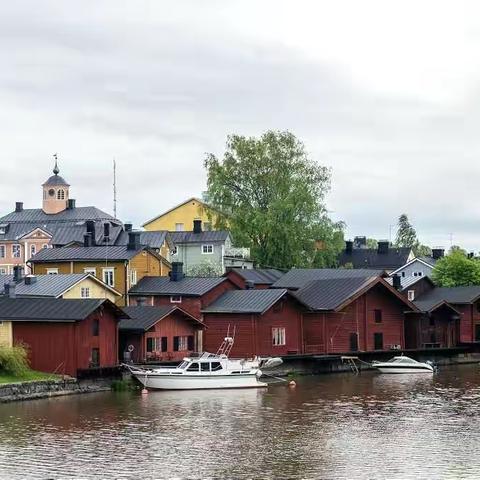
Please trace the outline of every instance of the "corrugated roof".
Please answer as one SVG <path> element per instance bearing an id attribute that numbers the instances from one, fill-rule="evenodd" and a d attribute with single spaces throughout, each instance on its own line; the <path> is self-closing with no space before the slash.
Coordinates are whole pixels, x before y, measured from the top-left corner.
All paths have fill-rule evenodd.
<path id="1" fill-rule="evenodd" d="M 53 248 L 43 249 L 30 259 L 30 263 L 39 263 L 67 261 L 105 261 L 106 259 L 114 261 L 128 260 L 132 258 L 145 248 L 144 246 L 134 250 L 128 250 L 126 246 L 97 246 L 93 247 L 73 247 Z"/>
<path id="2" fill-rule="evenodd" d="M 173 295 L 196 296 L 201 296 L 208 292 L 228 279 L 223 277 L 186 277 L 177 281 L 173 281 L 168 277 L 147 277 L 142 278 L 128 293 L 132 295 Z"/>
<path id="3" fill-rule="evenodd" d="M 278 280 L 273 285 L 274 288 L 279 288 L 298 289 L 303 287 L 313 280 L 321 280 L 341 278 L 362 278 L 376 276 L 382 276 L 385 272 L 382 270 L 350 269 L 293 269 L 286 273 Z"/>
<path id="4" fill-rule="evenodd" d="M 266 311 L 288 292 L 286 289 L 261 289 L 259 290 L 251 289 L 249 290 L 235 290 L 227 291 L 214 302 L 201 311 L 207 313 L 256 313 L 260 314 Z"/>
<path id="5" fill-rule="evenodd" d="M 430 278 L 429 276 L 413 277 L 412 276 L 406 277 L 401 277 L 400 275 L 401 283 L 401 291 L 403 291 L 419 282 L 419 281 L 426 280 L 433 284 L 433 282 Z M 393 286 L 393 277 L 384 278 L 386 282 Z"/>
<path id="6" fill-rule="evenodd" d="M 104 303 L 107 303 L 119 312 L 122 312 L 109 301 L 104 299 L 67 299 L 45 298 L 18 298 L 0 297 L 0 320 L 15 321 L 34 321 L 57 322 L 73 322 L 82 320 L 93 312 Z"/>
<path id="7" fill-rule="evenodd" d="M 202 243 L 211 242 L 225 242 L 230 235 L 228 231 L 203 231 L 200 233 L 194 233 L 191 231 L 185 231 L 183 232 L 170 232 L 171 237 L 174 244 Z"/>
<path id="8" fill-rule="evenodd" d="M 160 320 L 164 318 L 173 312 L 178 311 L 193 322 L 203 325 L 200 321 L 196 319 L 176 306 L 130 306 L 128 307 L 123 307 L 123 309 L 130 318 L 121 320 L 119 327 L 120 330 L 135 331 L 146 331 L 156 324 Z"/>
<path id="9" fill-rule="evenodd" d="M 411 253 L 411 248 L 402 248 L 390 247 L 387 253 L 378 253 L 378 249 L 362 249 L 364 248 L 353 249 L 351 253 L 344 252 L 339 255 L 339 265 L 343 266 L 351 263 L 355 269 L 367 269 L 371 268 L 376 269 L 395 270 L 406 264 Z"/>
<path id="10" fill-rule="evenodd" d="M 285 275 L 285 273 L 275 269 L 233 269 L 234 272 L 240 276 L 246 281 L 251 281 L 256 284 L 260 284 L 271 285 Z"/>
<path id="11" fill-rule="evenodd" d="M 364 276 L 366 277 L 325 279 L 327 280 L 316 280 L 312 281 L 298 291 L 293 292 L 294 297 L 309 308 L 313 310 L 335 310 L 342 305 L 357 293 L 372 283 L 378 280 L 379 276 Z"/>
<path id="12" fill-rule="evenodd" d="M 33 223 L 40 228 L 43 225 L 60 222 L 68 222 L 86 220 L 111 220 L 120 223 L 120 222 L 110 215 L 95 207 L 91 206 L 87 206 L 85 207 L 76 207 L 72 209 L 67 209 L 56 214 L 47 214 L 41 209 L 25 209 L 19 212 L 14 211 L 0 218 L 0 222 L 13 223 Z"/>
<path id="13" fill-rule="evenodd" d="M 33 284 L 27 285 L 24 278 L 21 282 L 16 284 L 15 293 L 18 296 L 47 297 L 57 297 L 63 294 L 63 293 L 88 276 L 88 274 L 60 274 L 58 275 L 41 275 L 35 276 L 35 280 Z M 4 283 L 0 287 L 0 293 L 4 292 Z"/>
<path id="14" fill-rule="evenodd" d="M 167 240 L 167 243 L 171 243 L 170 233 L 167 231 L 141 231 L 140 234 L 140 243 L 151 248 L 160 249 Z M 115 244 L 118 245 L 127 245 L 129 236 L 127 232 L 122 231 L 118 237 Z"/>
<path id="15" fill-rule="evenodd" d="M 56 246 L 61 246 L 68 245 L 72 243 L 81 243 L 83 246 L 84 236 L 87 232 L 86 227 L 86 223 L 82 221 L 81 225 L 77 223 L 73 224 L 61 224 L 56 227 L 50 243 Z M 123 232 L 123 226 L 109 222 L 101 221 L 95 221 L 95 240 L 98 245 L 105 245 L 104 238 L 104 223 L 110 223 L 110 235 L 108 243 L 110 245 L 116 244 L 118 236 Z"/>
<path id="16" fill-rule="evenodd" d="M 437 287 L 419 296 L 414 302 L 415 305 L 423 311 L 430 311 L 435 306 L 443 301 L 453 305 L 458 304 L 469 304 L 475 302 L 480 296 L 480 286 L 465 286 L 463 287 L 442 287 L 444 288 Z"/>
<path id="17" fill-rule="evenodd" d="M 38 228 L 42 229 L 46 234 L 51 235 L 55 230 L 56 226 L 52 224 L 46 225 L 37 225 L 30 223 L 10 223 L 6 222 L 8 226 L 5 234 L 0 234 L 0 241 L 8 241 L 17 240 L 33 231 Z"/>

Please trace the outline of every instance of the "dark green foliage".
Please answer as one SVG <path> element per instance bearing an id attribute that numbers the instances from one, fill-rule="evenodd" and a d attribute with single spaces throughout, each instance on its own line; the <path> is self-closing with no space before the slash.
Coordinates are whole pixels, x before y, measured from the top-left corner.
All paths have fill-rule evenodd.
<path id="1" fill-rule="evenodd" d="M 28 360 L 28 351 L 23 345 L 18 345 L 13 347 L 0 346 L 0 371 L 15 376 L 21 376 L 26 374 L 30 370 Z"/>
<path id="2" fill-rule="evenodd" d="M 258 138 L 233 135 L 228 138 L 226 151 L 221 159 L 210 153 L 205 161 L 208 177 L 208 198 L 212 206 L 223 212 L 216 228 L 227 227 L 231 230 L 235 243 L 240 246 L 250 247 L 252 256 L 260 266 L 284 268 L 305 267 L 315 265 L 330 266 L 343 247 L 343 225 L 331 222 L 326 213 L 324 198 L 330 187 L 330 170 L 310 160 L 302 143 L 292 133 L 269 131 Z"/>
<path id="3" fill-rule="evenodd" d="M 437 262 L 435 268 L 432 273 L 433 280 L 438 286 L 445 287 L 468 286 L 473 285 L 480 285 L 480 261 L 476 259 L 471 259 L 466 256 L 465 252 L 460 249 L 455 249 L 448 255 Z"/>

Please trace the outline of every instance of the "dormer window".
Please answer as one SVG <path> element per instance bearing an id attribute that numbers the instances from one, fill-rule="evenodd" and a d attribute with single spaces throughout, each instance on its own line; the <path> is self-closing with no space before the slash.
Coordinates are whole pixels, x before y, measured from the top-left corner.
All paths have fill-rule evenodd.
<path id="1" fill-rule="evenodd" d="M 2 235 L 6 234 L 8 228 L 8 224 L 0 224 L 0 235 Z"/>

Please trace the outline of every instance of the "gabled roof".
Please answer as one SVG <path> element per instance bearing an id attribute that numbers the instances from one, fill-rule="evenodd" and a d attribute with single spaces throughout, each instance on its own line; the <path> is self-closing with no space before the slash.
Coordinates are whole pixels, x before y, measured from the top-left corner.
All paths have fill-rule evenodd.
<path id="1" fill-rule="evenodd" d="M 206 207 L 212 209 L 212 208 L 203 201 L 195 197 L 192 197 L 179 204 L 178 204 L 166 211 L 162 213 L 161 213 L 152 219 L 146 222 L 142 225 L 144 227 L 160 218 L 190 202 L 195 201 L 204 207 Z"/>
<path id="2" fill-rule="evenodd" d="M 37 226 L 31 223 L 11 223 L 5 222 L 8 226 L 6 230 L 5 234 L 0 234 L 0 242 L 5 241 L 12 241 L 18 240 L 23 237 L 40 228 L 44 232 L 49 236 L 53 235 L 52 234 L 52 226 L 44 227 Z"/>
<path id="3" fill-rule="evenodd" d="M 227 274 L 231 272 L 237 274 L 246 281 L 254 282 L 254 284 L 258 284 L 271 285 L 277 281 L 286 274 L 286 273 L 276 269 L 240 269 L 239 268 L 230 270 Z"/>
<path id="4" fill-rule="evenodd" d="M 275 288 L 299 289 L 303 287 L 313 280 L 323 280 L 341 278 L 361 278 L 377 276 L 382 276 L 385 272 L 381 270 L 349 269 L 292 269 L 286 273 L 272 285 Z"/>
<path id="5" fill-rule="evenodd" d="M 76 322 L 84 319 L 96 310 L 103 305 L 112 309 L 118 318 L 126 318 L 129 316 L 118 307 L 107 299 L 68 299 L 46 298 L 18 298 L 0 297 L 0 320 L 7 321 L 60 322 Z"/>
<path id="6" fill-rule="evenodd" d="M 437 310 L 442 307 L 448 308 L 460 316 L 460 313 L 452 305 L 444 300 L 438 301 L 433 299 L 429 300 L 428 299 L 423 301 L 419 300 L 413 302 L 420 311 L 424 313 L 431 313 Z"/>
<path id="7" fill-rule="evenodd" d="M 405 268 L 415 263 L 415 262 L 419 262 L 428 267 L 432 269 L 434 268 L 437 261 L 430 257 L 415 257 L 404 265 L 403 265 L 391 273 L 391 275 L 392 275 L 401 271 Z"/>
<path id="8" fill-rule="evenodd" d="M 231 234 L 227 231 L 203 231 L 200 233 L 195 233 L 192 231 L 183 231 L 181 232 L 170 232 L 171 237 L 174 244 L 206 243 L 213 243 L 217 242 L 220 243 L 224 243 Z"/>
<path id="9" fill-rule="evenodd" d="M 200 321 L 182 309 L 176 306 L 131 306 L 127 307 L 123 307 L 124 312 L 131 318 L 127 319 L 123 319 L 119 324 L 119 329 L 126 331 L 147 331 L 157 323 L 175 311 L 181 312 L 188 320 L 198 325 L 204 326 L 204 324 Z"/>
<path id="10" fill-rule="evenodd" d="M 86 207 L 76 207 L 71 209 L 67 209 L 55 214 L 47 214 L 41 209 L 25 209 L 19 212 L 14 211 L 0 218 L 0 223 L 32 223 L 40 227 L 43 225 L 60 222 L 70 222 L 90 220 L 111 220 L 117 223 L 121 223 L 110 215 L 93 206 L 88 206 Z"/>
<path id="11" fill-rule="evenodd" d="M 149 295 L 168 296 L 172 295 L 195 296 L 202 296 L 228 279 L 221 277 L 186 277 L 177 281 L 173 281 L 168 277 L 159 277 L 145 276 L 129 291 L 129 295 Z"/>
<path id="12" fill-rule="evenodd" d="M 421 281 L 426 281 L 432 285 L 433 286 L 435 285 L 434 284 L 430 277 L 425 275 L 426 276 L 416 277 L 400 277 L 401 281 L 401 287 L 400 291 L 404 291 L 412 287 L 417 283 Z M 386 282 L 393 286 L 393 278 L 389 277 L 384 279 Z"/>
<path id="13" fill-rule="evenodd" d="M 429 310 L 433 306 L 443 301 L 445 301 L 451 304 L 470 304 L 475 302 L 480 299 L 480 286 L 463 286 L 459 287 L 438 287 L 425 293 L 419 297 L 417 299 L 414 303 L 420 308 Z"/>
<path id="14" fill-rule="evenodd" d="M 399 248 L 390 246 L 387 253 L 378 253 L 378 249 L 374 249 L 354 248 L 351 253 L 342 252 L 339 257 L 339 264 L 343 266 L 351 263 L 355 269 L 366 268 L 389 270 L 396 270 L 407 263 L 412 251 L 412 248 Z"/>
<path id="15" fill-rule="evenodd" d="M 322 280 L 314 280 L 299 290 L 292 293 L 293 296 L 310 309 L 316 311 L 340 311 L 357 298 L 372 288 L 377 285 L 381 285 L 387 289 L 403 303 L 413 311 L 417 311 L 416 307 L 380 277 L 378 276 L 346 278 L 341 278 Z"/>
<path id="16" fill-rule="evenodd" d="M 78 274 L 39 275 L 36 275 L 34 283 L 26 285 L 25 278 L 15 285 L 15 295 L 18 297 L 51 297 L 58 298 L 70 290 L 79 283 L 88 278 L 100 285 L 107 290 L 117 295 L 121 294 L 92 275 L 85 273 Z M 0 284 L 0 294 L 4 294 L 4 284 L 8 282 L 4 282 Z M 0 276 L 0 281 L 3 279 Z"/>
<path id="17" fill-rule="evenodd" d="M 262 314 L 275 304 L 279 300 L 287 294 L 287 289 L 262 289 L 258 290 L 251 289 L 247 290 L 231 290 L 226 292 L 206 308 L 201 311 L 205 313 L 251 313 Z"/>
<path id="18" fill-rule="evenodd" d="M 141 251 L 146 249 L 146 247 L 142 247 L 132 250 L 128 250 L 126 246 L 96 246 L 94 247 L 73 247 L 53 248 L 43 249 L 30 259 L 28 263 L 50 263 L 72 261 L 106 261 L 107 258 L 110 261 L 116 261 L 129 260 L 137 255 Z"/>
<path id="19" fill-rule="evenodd" d="M 140 243 L 151 248 L 158 249 L 162 248 L 166 241 L 168 245 L 172 244 L 171 234 L 167 231 L 163 230 L 164 231 L 144 231 L 140 232 Z M 118 245 L 127 245 L 128 243 L 129 236 L 128 232 L 122 231 L 118 237 L 115 244 Z"/>
<path id="20" fill-rule="evenodd" d="M 85 222 L 79 222 L 74 224 L 61 224 L 56 227 L 50 243 L 56 246 L 65 246 L 74 243 L 78 243 L 83 245 L 84 240 L 84 236 L 87 232 Z M 110 223 L 110 234 L 108 244 L 111 245 L 115 245 L 119 236 L 123 231 L 122 225 L 103 221 L 95 221 L 95 240 L 97 245 L 105 245 L 104 238 L 104 223 Z"/>

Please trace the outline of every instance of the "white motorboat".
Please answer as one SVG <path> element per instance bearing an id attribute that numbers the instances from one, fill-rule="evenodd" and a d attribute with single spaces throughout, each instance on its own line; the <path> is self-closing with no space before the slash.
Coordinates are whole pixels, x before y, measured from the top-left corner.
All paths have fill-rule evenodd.
<path id="1" fill-rule="evenodd" d="M 396 356 L 386 362 L 381 362 L 375 361 L 371 364 L 382 373 L 393 374 L 432 373 L 435 371 L 434 365 L 430 362 L 422 363 L 406 356 Z"/>
<path id="2" fill-rule="evenodd" d="M 145 388 L 169 390 L 221 389 L 230 388 L 256 388 L 267 387 L 266 383 L 259 381 L 262 374 L 261 367 L 272 368 L 284 362 L 279 358 L 255 358 L 251 360 L 237 359 L 229 359 L 228 355 L 233 345 L 233 337 L 226 337 L 219 350 L 216 354 L 205 352 L 201 356 L 184 358 L 178 366 L 174 367 L 140 368 L 129 365 L 124 365 L 130 370 L 131 374 L 143 384 Z"/>

